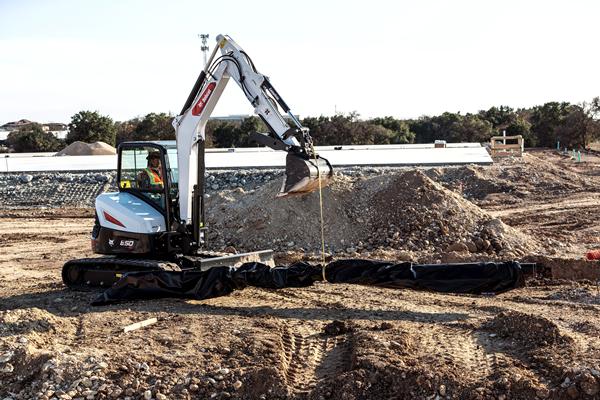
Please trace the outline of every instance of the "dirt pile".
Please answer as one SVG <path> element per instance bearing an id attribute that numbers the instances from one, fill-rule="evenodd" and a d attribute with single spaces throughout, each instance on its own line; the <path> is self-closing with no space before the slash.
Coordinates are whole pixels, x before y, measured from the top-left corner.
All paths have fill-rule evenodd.
<path id="1" fill-rule="evenodd" d="M 515 311 L 507 311 L 499 314 L 485 326 L 486 328 L 494 332 L 501 337 L 513 339 L 527 346 L 544 346 L 558 344 L 573 344 L 573 339 L 563 334 L 555 323 L 545 318 Z"/>
<path id="2" fill-rule="evenodd" d="M 510 204 L 521 202 L 525 197 L 529 199 L 538 198 L 544 198 L 589 190 L 599 190 L 600 186 L 596 180 L 585 174 L 570 170 L 567 156 L 563 157 L 557 153 L 548 152 L 541 154 L 524 154 L 523 159 L 500 159 L 492 166 L 472 166 L 441 168 L 435 168 L 425 171 L 428 176 L 445 187 L 458 193 L 467 199 L 472 200 L 481 205 Z M 558 159 L 550 161 L 546 159 L 547 154 Z M 559 165 L 560 161 L 566 163 L 564 168 Z"/>
<path id="3" fill-rule="evenodd" d="M 408 171 L 392 177 L 386 177 L 387 180 L 371 198 L 369 210 L 372 235 L 368 240 L 376 245 L 416 251 L 426 250 L 435 251 L 448 251 L 496 254 L 505 254 L 509 252 L 524 253 L 533 241 L 529 238 L 492 217 L 475 205 L 430 179 L 420 171 Z"/>
<path id="4" fill-rule="evenodd" d="M 536 245 L 532 239 L 502 223 L 462 197 L 432 180 L 420 170 L 395 171 L 387 175 L 355 178 L 336 176 L 333 183 L 323 191 L 324 202 L 325 240 L 327 251 L 353 253 L 385 248 L 406 251 L 437 253 L 443 252 L 484 253 L 506 257 L 524 254 Z M 306 196 L 274 199 L 280 182 L 271 182 L 254 191 L 246 192 L 241 189 L 220 193 L 208 199 L 209 224 L 212 232 L 209 238 L 216 246 L 229 245 L 245 250 L 269 247 L 278 250 L 318 250 L 320 246 L 319 199 L 317 193 Z"/>
<path id="5" fill-rule="evenodd" d="M 565 288 L 561 290 L 555 292 L 551 294 L 546 297 L 547 300 L 556 300 L 567 301 L 585 304 L 600 304 L 600 294 L 597 287 L 582 286 L 574 285 L 573 287 Z"/>
<path id="6" fill-rule="evenodd" d="M 471 199 L 480 200 L 491 194 L 511 192 L 515 190 L 514 183 L 487 176 L 485 167 L 474 166 L 473 165 L 455 168 L 434 168 L 430 169 L 425 172 L 431 179 L 441 184 L 445 187 L 460 194 L 467 199 Z"/>
<path id="7" fill-rule="evenodd" d="M 284 250 L 300 249 L 311 250 L 320 248 L 320 211 L 318 194 L 303 196 L 293 196 L 276 199 L 281 183 L 280 181 L 271 181 L 254 191 L 247 192 L 240 188 L 230 191 L 220 192 L 208 199 L 207 212 L 210 230 L 209 237 L 217 247 L 223 244 L 232 245 L 238 249 L 247 249 L 272 248 Z M 365 237 L 368 232 L 364 225 L 356 222 L 348 212 L 352 199 L 352 181 L 346 177 L 338 177 L 332 185 L 324 189 L 324 210 L 326 242 L 330 248 L 345 248 Z"/>
<path id="8" fill-rule="evenodd" d="M 112 146 L 104 142 L 100 141 L 88 144 L 80 141 L 77 141 L 72 143 L 56 154 L 56 156 L 70 156 L 93 155 L 112 155 L 116 154 L 116 149 Z"/>

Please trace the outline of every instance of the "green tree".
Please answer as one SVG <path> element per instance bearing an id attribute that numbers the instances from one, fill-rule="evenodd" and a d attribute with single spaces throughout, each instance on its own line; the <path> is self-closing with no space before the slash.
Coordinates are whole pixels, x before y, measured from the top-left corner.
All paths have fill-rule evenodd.
<path id="1" fill-rule="evenodd" d="M 116 143 L 119 144 L 125 141 L 131 141 L 135 140 L 135 133 L 136 129 L 140 122 L 140 118 L 135 118 L 130 120 L 124 121 L 119 121 L 115 122 L 116 138 Z"/>
<path id="2" fill-rule="evenodd" d="M 214 146 L 218 148 L 223 148 L 234 147 L 239 142 L 240 132 L 239 127 L 235 123 L 227 121 L 222 123 L 215 127 L 212 133 Z"/>
<path id="3" fill-rule="evenodd" d="M 133 136 L 134 140 L 146 141 L 155 140 L 175 140 L 175 131 L 172 125 L 173 117 L 172 115 L 164 113 L 149 113 L 141 119 L 134 129 Z"/>
<path id="4" fill-rule="evenodd" d="M 410 130 L 415 133 L 415 141 L 418 143 L 431 143 L 437 140 L 445 140 L 449 142 L 488 142 L 493 132 L 491 123 L 474 114 L 467 114 L 463 116 L 459 113 L 454 113 L 446 112 L 438 116 L 430 117 L 425 116 L 409 122 Z"/>
<path id="5" fill-rule="evenodd" d="M 537 138 L 532 134 L 531 129 L 531 125 L 523 116 L 518 116 L 515 120 L 510 123 L 506 128 L 506 134 L 509 136 L 515 136 L 520 135 L 524 138 L 526 147 L 535 147 L 537 144 Z"/>
<path id="6" fill-rule="evenodd" d="M 65 142 L 57 138 L 52 134 L 44 131 L 41 125 L 36 123 L 31 123 L 20 128 L 16 131 L 10 133 L 7 138 L 7 141 L 10 147 L 17 152 L 53 152 L 61 150 L 64 146 Z"/>
<path id="7" fill-rule="evenodd" d="M 492 124 L 488 121 L 482 119 L 478 116 L 473 114 L 466 114 L 453 123 L 450 127 L 452 133 L 453 141 L 458 142 L 488 142 L 493 135 L 493 131 Z"/>
<path id="8" fill-rule="evenodd" d="M 479 111 L 478 116 L 482 119 L 486 121 L 490 122 L 493 128 L 498 131 L 505 129 L 515 121 L 517 117 L 517 115 L 511 107 L 505 106 L 494 107 L 487 110 Z"/>
<path id="9" fill-rule="evenodd" d="M 556 133 L 557 137 L 561 138 L 561 142 L 568 146 L 586 148 L 592 141 L 597 140 L 600 136 L 600 98 L 596 97 L 590 102 L 584 102 L 580 104 L 571 106 L 569 113 L 564 119 L 563 123 L 556 129 Z"/>
<path id="10" fill-rule="evenodd" d="M 375 118 L 368 121 L 369 123 L 382 126 L 387 129 L 393 132 L 393 136 L 390 143 L 397 144 L 403 144 L 414 143 L 415 138 L 415 134 L 412 132 L 410 130 L 409 124 L 403 120 L 396 119 L 390 116 L 388 116 L 381 118 Z"/>
<path id="11" fill-rule="evenodd" d="M 415 133 L 415 143 L 432 143 L 436 138 L 437 133 L 439 129 L 439 125 L 432 117 L 426 116 L 422 116 L 415 120 L 409 120 L 408 122 L 410 131 Z"/>
<path id="12" fill-rule="evenodd" d="M 110 117 L 101 115 L 96 111 L 81 111 L 72 116 L 69 126 L 69 133 L 67 134 L 66 141 L 69 144 L 76 141 L 80 141 L 89 143 L 98 141 L 102 141 L 115 146 L 116 132 L 115 125 Z"/>
<path id="13" fill-rule="evenodd" d="M 541 106 L 536 106 L 532 108 L 529 120 L 531 124 L 531 131 L 538 145 L 544 147 L 555 147 L 558 139 L 563 143 L 567 144 L 567 138 L 561 138 L 559 134 L 560 129 L 565 123 L 566 118 L 572 110 L 570 103 L 564 102 L 548 102 Z"/>

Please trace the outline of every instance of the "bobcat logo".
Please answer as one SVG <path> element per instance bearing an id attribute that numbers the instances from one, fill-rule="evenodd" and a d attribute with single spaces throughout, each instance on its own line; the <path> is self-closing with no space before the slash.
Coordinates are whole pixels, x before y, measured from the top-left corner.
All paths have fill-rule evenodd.
<path id="1" fill-rule="evenodd" d="M 113 247 L 114 245 L 114 239 L 109 239 L 108 242 L 109 246 Z"/>

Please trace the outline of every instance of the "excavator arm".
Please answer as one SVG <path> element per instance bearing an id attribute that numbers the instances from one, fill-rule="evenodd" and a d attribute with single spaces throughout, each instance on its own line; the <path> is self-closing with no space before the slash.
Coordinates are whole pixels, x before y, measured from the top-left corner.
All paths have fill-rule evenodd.
<path id="1" fill-rule="evenodd" d="M 180 220 L 193 225 L 195 243 L 202 243 L 202 230 L 204 226 L 203 205 L 204 181 L 204 148 L 206 124 L 229 80 L 233 79 L 241 89 L 256 113 L 269 129 L 269 134 L 254 133 L 252 137 L 257 143 L 288 152 L 286 159 L 286 174 L 279 196 L 312 192 L 320 186 L 325 186 L 332 175 L 332 168 L 328 161 L 318 156 L 314 151 L 312 139 L 307 128 L 303 127 L 265 75 L 258 72 L 253 62 L 240 46 L 227 36 L 219 35 L 217 39 L 217 45 L 204 69 L 199 76 L 179 115 L 174 119 L 173 124 L 176 131 L 178 153 Z M 279 108 L 288 115 L 288 121 L 282 116 Z M 218 50 L 222 55 L 216 57 Z"/>

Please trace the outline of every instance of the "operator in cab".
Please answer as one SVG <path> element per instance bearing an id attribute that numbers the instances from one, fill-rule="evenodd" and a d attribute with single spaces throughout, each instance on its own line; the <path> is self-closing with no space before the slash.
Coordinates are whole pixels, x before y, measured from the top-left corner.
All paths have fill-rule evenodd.
<path id="1" fill-rule="evenodd" d="M 137 179 L 138 188 L 143 189 L 163 189 L 163 184 L 162 171 L 161 158 L 159 152 L 155 151 L 149 153 L 146 158 L 147 158 L 147 167 L 138 174 Z"/>

